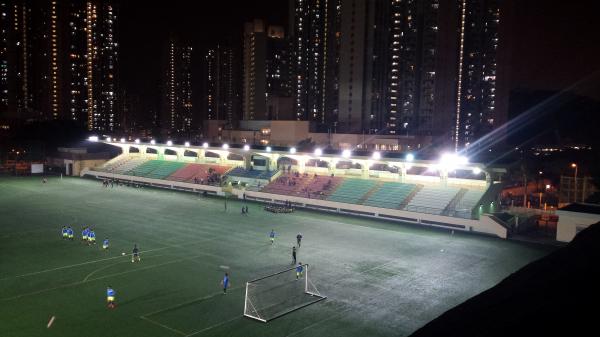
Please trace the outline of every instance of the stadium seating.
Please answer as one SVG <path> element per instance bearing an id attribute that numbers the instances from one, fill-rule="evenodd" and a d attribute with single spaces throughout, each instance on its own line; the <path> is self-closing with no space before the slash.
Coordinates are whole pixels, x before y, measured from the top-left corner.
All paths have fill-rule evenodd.
<path id="1" fill-rule="evenodd" d="M 185 182 L 208 182 L 209 177 L 219 177 L 226 173 L 231 167 L 227 166 L 218 165 L 212 164 L 187 164 L 186 166 L 176 171 L 167 178 L 169 180 Z"/>
<path id="2" fill-rule="evenodd" d="M 236 167 L 227 173 L 227 176 L 231 177 L 235 177 L 255 179 L 262 179 L 269 180 L 279 171 L 275 170 L 271 171 L 263 170 L 247 170 L 242 167 Z"/>
<path id="3" fill-rule="evenodd" d="M 123 174 L 128 171 L 129 171 L 138 166 L 146 162 L 147 160 L 143 158 L 125 157 L 121 159 L 110 163 L 108 163 L 98 170 L 102 171 L 114 173 L 119 174 Z"/>
<path id="4" fill-rule="evenodd" d="M 377 185 L 377 181 L 362 179 L 354 179 L 346 178 L 342 183 L 326 200 L 332 201 L 350 203 L 355 204 L 359 204 L 364 195 L 367 193 Z"/>
<path id="5" fill-rule="evenodd" d="M 480 189 L 470 189 L 466 191 L 466 192 L 456 205 L 456 211 L 468 211 L 470 216 L 471 211 L 477 204 L 481 199 L 486 190 Z"/>
<path id="6" fill-rule="evenodd" d="M 398 209 L 400 205 L 415 189 L 417 185 L 392 182 L 384 182 L 380 188 L 376 190 L 367 198 L 363 204 L 369 206 L 387 208 Z"/>
<path id="7" fill-rule="evenodd" d="M 163 179 L 167 177 L 177 170 L 181 168 L 187 164 L 180 162 L 175 162 L 160 160 L 150 160 L 126 172 L 124 173 L 128 175 L 139 176 L 156 179 Z"/>
<path id="8" fill-rule="evenodd" d="M 404 209 L 410 211 L 431 214 L 441 214 L 447 206 L 461 189 L 454 187 L 444 187 L 432 185 L 425 185 L 408 203 Z"/>
<path id="9" fill-rule="evenodd" d="M 261 192 L 293 196 L 317 198 L 322 199 L 326 197 L 340 184 L 343 179 L 337 177 L 321 176 L 310 174 L 285 174 L 268 184 Z"/>

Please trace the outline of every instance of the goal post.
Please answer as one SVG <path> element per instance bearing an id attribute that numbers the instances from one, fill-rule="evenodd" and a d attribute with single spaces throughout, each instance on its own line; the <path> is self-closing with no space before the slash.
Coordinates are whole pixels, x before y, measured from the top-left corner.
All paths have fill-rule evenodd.
<path id="1" fill-rule="evenodd" d="M 327 298 L 320 293 L 310 277 L 311 274 L 310 265 L 302 264 L 303 270 L 302 275 L 296 276 L 296 266 L 279 272 L 255 279 L 246 283 L 245 297 L 244 302 L 244 316 L 263 322 L 267 322 L 292 312 L 325 299 Z"/>

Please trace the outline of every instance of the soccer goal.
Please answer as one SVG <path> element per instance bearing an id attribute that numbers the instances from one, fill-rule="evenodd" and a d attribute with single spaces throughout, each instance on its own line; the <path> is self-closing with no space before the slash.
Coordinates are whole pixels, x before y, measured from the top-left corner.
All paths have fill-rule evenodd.
<path id="1" fill-rule="evenodd" d="M 309 305 L 321 301 L 327 297 L 320 294 L 310 277 L 310 267 L 307 263 L 303 265 L 303 274 L 297 279 L 296 270 L 296 266 L 291 268 L 247 282 L 246 287 L 244 306 L 244 316 L 263 322 L 269 321 Z"/>

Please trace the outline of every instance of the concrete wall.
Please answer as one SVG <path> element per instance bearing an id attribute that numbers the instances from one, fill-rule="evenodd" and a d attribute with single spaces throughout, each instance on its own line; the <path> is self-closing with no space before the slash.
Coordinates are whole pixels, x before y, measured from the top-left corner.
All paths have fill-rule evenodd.
<path id="1" fill-rule="evenodd" d="M 570 242 L 578 232 L 595 223 L 600 222 L 600 214 L 594 214 L 564 211 L 559 210 L 554 213 L 560 217 L 557 226 L 557 235 L 556 240 L 563 242 Z"/>

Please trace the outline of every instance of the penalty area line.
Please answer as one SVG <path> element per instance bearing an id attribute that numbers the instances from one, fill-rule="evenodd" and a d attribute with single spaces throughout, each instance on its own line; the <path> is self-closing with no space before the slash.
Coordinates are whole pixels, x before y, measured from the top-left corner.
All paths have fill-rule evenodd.
<path id="1" fill-rule="evenodd" d="M 156 321 L 150 319 L 144 316 L 139 316 L 139 318 L 148 322 L 155 325 L 159 326 L 163 328 L 171 331 L 183 336 L 185 336 L 187 335 L 183 332 L 174 328 L 172 328 L 166 325 L 160 323 Z"/>

